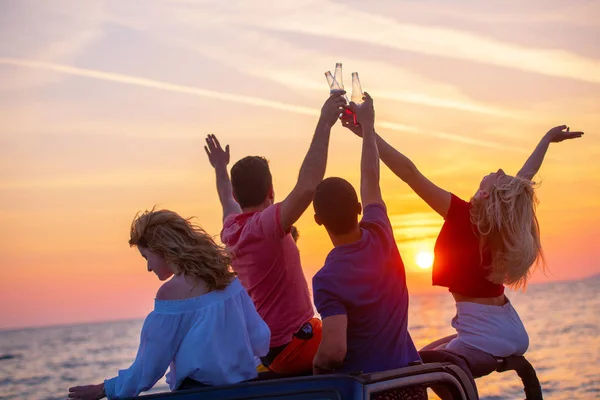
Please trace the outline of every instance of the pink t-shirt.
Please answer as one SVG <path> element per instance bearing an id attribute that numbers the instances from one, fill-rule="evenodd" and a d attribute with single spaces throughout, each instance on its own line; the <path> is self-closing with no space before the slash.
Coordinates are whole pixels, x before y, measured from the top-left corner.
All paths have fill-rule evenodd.
<path id="1" fill-rule="evenodd" d="M 259 314 L 271 329 L 271 348 L 289 343 L 301 326 L 312 318 L 314 314 L 307 283 L 302 270 L 298 248 L 290 233 L 284 231 L 281 220 L 281 203 L 276 203 L 262 211 L 231 215 L 225 219 L 221 237 L 222 241 L 234 255 L 232 266 L 252 299 Z"/>

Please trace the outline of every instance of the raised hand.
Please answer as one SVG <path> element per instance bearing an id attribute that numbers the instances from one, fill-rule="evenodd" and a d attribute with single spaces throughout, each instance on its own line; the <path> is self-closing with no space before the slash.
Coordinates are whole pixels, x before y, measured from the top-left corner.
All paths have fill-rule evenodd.
<path id="1" fill-rule="evenodd" d="M 358 105 L 353 102 L 350 103 L 351 110 L 356 113 L 356 117 L 357 123 L 363 126 L 368 127 L 368 126 L 373 127 L 374 123 L 375 114 L 374 109 L 373 100 L 370 95 L 366 92 L 364 92 L 363 103 Z"/>
<path id="2" fill-rule="evenodd" d="M 334 125 L 337 120 L 339 116 L 343 111 L 344 106 L 346 105 L 346 101 L 343 95 L 347 92 L 344 91 L 339 91 L 332 94 L 325 102 L 321 110 L 321 114 L 320 119 L 324 122 L 330 127 Z"/>
<path id="3" fill-rule="evenodd" d="M 354 121 L 353 114 L 343 113 L 341 117 L 340 118 L 342 125 L 343 126 L 348 129 L 356 135 L 360 137 L 362 137 L 362 129 L 360 125 L 361 124 L 354 124 Z"/>
<path id="4" fill-rule="evenodd" d="M 569 128 L 565 125 L 557 126 L 549 130 L 544 136 L 534 150 L 523 166 L 516 175 L 519 177 L 530 180 L 538 173 L 550 144 L 554 142 L 557 143 L 562 141 L 581 137 L 584 132 L 571 132 Z"/>
<path id="5" fill-rule="evenodd" d="M 551 142 L 557 142 L 555 143 L 561 142 L 565 140 L 577 138 L 581 137 L 584 133 L 580 131 L 571 132 L 569 127 L 565 125 L 561 125 L 553 128 L 549 130 L 546 134 L 546 138 Z"/>
<path id="6" fill-rule="evenodd" d="M 216 168 L 220 166 L 227 166 L 230 160 L 229 145 L 226 145 L 225 150 L 223 150 L 218 140 L 214 134 L 208 134 L 206 140 L 207 145 L 204 148 L 208 156 L 210 162 L 213 167 Z"/>

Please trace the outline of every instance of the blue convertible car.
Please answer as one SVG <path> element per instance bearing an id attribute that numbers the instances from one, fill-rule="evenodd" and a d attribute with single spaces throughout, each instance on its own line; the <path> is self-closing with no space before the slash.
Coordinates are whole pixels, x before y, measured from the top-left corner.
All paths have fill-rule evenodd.
<path id="1" fill-rule="evenodd" d="M 474 378 L 496 371 L 501 372 L 512 370 L 516 372 L 523 382 L 526 400 L 542 400 L 542 391 L 534 369 L 523 356 L 494 360 L 494 364 L 476 368 L 452 354 L 441 351 L 420 354 L 425 362 L 398 369 L 370 374 L 338 374 L 284 378 L 277 378 L 267 373 L 252 381 L 231 385 L 205 387 L 143 396 L 146 400 L 195 400 L 199 399 L 232 400 L 245 399 L 318 400 L 372 400 L 407 399 L 404 394 L 407 389 L 430 389 L 444 400 L 475 400 L 479 398 Z"/>

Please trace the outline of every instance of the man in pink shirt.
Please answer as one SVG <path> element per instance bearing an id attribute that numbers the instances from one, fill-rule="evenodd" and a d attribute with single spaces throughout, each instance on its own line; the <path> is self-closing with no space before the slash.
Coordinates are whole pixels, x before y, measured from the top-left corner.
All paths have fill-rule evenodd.
<path id="1" fill-rule="evenodd" d="M 275 203 L 272 179 L 267 160 L 263 157 L 249 156 L 238 161 L 231 169 L 231 181 L 228 175 L 227 167 L 230 158 L 229 145 L 223 150 L 214 135 L 208 135 L 206 151 L 211 165 L 215 168 L 218 194 L 223 208 L 223 228 L 220 239 L 234 255 L 232 266 L 252 299 L 260 315 L 271 330 L 270 353 L 260 359 L 264 366 L 277 373 L 287 375 L 310 373 L 314 356 L 320 343 L 321 335 L 321 321 L 315 318 L 307 283 L 302 270 L 299 252 L 294 239 L 290 233 L 293 225 L 310 205 L 316 187 L 324 177 L 331 128 L 337 120 L 345 104 L 343 92 L 332 94 L 325 103 L 310 146 L 301 167 L 296 185 L 283 201 Z"/>

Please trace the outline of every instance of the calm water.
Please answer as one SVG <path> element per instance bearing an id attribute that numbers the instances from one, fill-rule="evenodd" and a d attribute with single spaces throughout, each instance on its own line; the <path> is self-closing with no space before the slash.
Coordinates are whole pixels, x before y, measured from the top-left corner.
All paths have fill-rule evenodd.
<path id="1" fill-rule="evenodd" d="M 65 399 L 68 386 L 97 383 L 116 374 L 118 369 L 128 367 L 135 357 L 142 321 L 127 321 L 84 325 L 55 327 L 0 332 L 0 399 Z M 527 356 L 536 369 L 543 388 L 546 399 L 600 399 L 600 276 L 586 280 L 536 285 L 531 285 L 526 293 L 509 293 L 511 300 L 520 314 L 530 334 L 531 344 Z M 415 296 L 411 297 L 410 316 L 410 330 L 418 348 L 440 337 L 453 333 L 449 323 L 455 309 L 449 294 Z M 488 400 L 520 399 L 524 397 L 518 377 L 512 371 L 503 374 L 495 373 L 477 381 L 481 397 Z M 163 378 L 151 392 L 168 390 Z"/>

